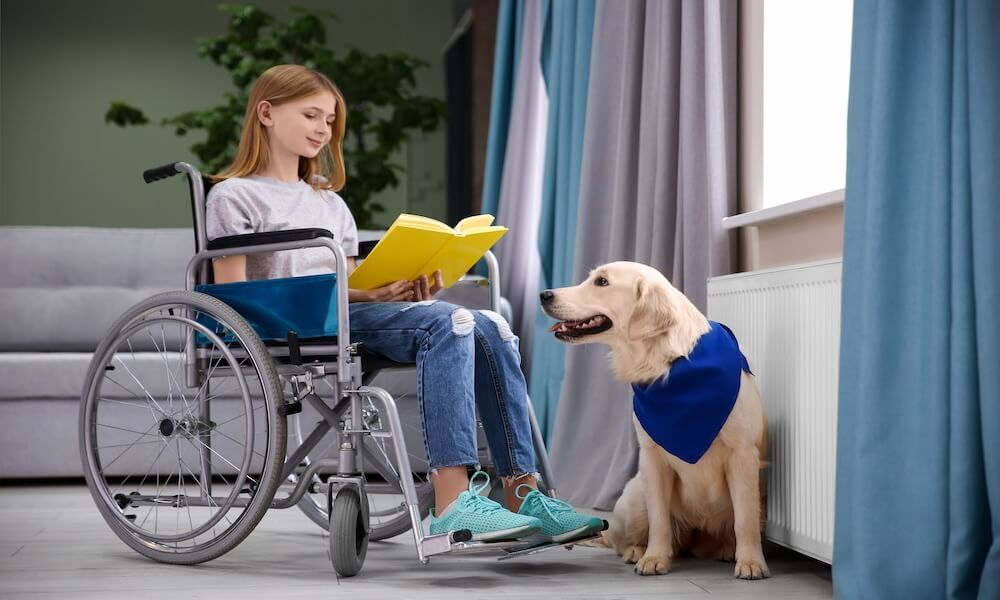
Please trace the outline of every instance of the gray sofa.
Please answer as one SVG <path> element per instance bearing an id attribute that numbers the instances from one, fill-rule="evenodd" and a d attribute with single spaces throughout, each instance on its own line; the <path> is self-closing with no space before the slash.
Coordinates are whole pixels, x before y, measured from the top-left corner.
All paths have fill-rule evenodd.
<path id="1" fill-rule="evenodd" d="M 91 355 L 112 322 L 130 306 L 158 292 L 182 288 L 185 267 L 193 252 L 193 232 L 189 229 L 123 229 L 63 227 L 0 227 L 0 479 L 23 478 L 79 477 L 83 474 L 77 446 L 79 399 Z M 423 452 L 416 403 L 413 399 L 413 374 L 387 371 L 373 382 L 398 397 L 408 445 L 419 469 Z M 438 298 L 475 308 L 486 308 L 488 301 L 487 288 L 469 280 L 441 293 Z M 362 239 L 377 238 L 379 232 L 364 232 Z M 504 311 L 509 318 L 509 306 L 504 300 Z M 312 429 L 307 420 L 301 427 Z"/>

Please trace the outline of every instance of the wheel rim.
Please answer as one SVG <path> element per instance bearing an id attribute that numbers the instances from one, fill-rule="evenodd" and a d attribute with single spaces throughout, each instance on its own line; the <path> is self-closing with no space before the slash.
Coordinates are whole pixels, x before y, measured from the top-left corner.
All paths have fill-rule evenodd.
<path id="1" fill-rule="evenodd" d="M 152 550 L 177 554 L 196 552 L 224 537 L 240 523 L 261 484 L 261 471 L 271 449 L 267 420 L 259 414 L 266 406 L 262 369 L 252 355 L 239 325 L 178 302 L 147 310 L 122 327 L 95 357 L 97 368 L 85 398 L 84 452 L 102 510 L 118 533 L 125 533 Z M 184 384 L 183 359 L 188 353 L 183 341 L 196 332 L 200 334 L 197 352 L 203 357 L 206 379 L 200 387 L 189 387 Z M 228 375 L 215 390 L 210 382 L 224 375 Z M 225 409 L 213 414 L 219 404 Z"/>

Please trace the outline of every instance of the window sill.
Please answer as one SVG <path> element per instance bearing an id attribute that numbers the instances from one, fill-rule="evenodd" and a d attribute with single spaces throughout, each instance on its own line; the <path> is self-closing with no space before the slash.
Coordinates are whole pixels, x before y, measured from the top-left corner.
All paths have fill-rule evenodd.
<path id="1" fill-rule="evenodd" d="M 766 208 L 723 218 L 722 223 L 723 229 L 728 230 L 751 226 L 757 226 L 792 217 L 799 216 L 826 208 L 843 204 L 845 195 L 844 188 L 826 193 Z"/>

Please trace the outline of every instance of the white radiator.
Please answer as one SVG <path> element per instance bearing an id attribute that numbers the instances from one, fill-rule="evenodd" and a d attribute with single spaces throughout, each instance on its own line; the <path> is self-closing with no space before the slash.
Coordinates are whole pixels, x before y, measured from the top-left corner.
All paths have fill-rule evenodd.
<path id="1" fill-rule="evenodd" d="M 713 278 L 708 281 L 708 317 L 729 326 L 734 331 L 757 379 L 767 409 L 769 425 L 769 467 L 766 473 L 768 488 L 766 536 L 773 541 L 832 564 L 833 549 L 835 465 L 841 293 L 841 260 L 813 263 Z"/>

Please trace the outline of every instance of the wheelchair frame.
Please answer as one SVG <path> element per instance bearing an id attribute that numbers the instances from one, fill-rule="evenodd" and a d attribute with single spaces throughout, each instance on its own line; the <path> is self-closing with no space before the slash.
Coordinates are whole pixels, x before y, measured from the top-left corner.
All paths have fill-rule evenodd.
<path id="1" fill-rule="evenodd" d="M 326 476 L 325 488 L 330 531 L 331 559 L 337 572 L 345 577 L 358 573 L 365 558 L 369 528 L 368 502 L 365 478 L 359 468 L 358 451 L 365 451 L 364 436 L 391 437 L 396 463 L 395 473 L 376 463 L 376 471 L 402 492 L 419 561 L 426 564 L 431 556 L 453 553 L 499 553 L 501 559 L 531 554 L 559 546 L 570 548 L 583 540 L 539 545 L 524 541 L 483 543 L 471 541 L 471 532 L 463 530 L 437 535 L 424 534 L 423 517 L 395 400 L 385 389 L 367 385 L 380 369 L 364 371 L 359 344 L 350 343 L 348 286 L 344 277 L 336 285 L 338 329 L 336 342 L 317 345 L 300 344 L 292 334 L 287 345 L 265 348 L 279 379 L 276 420 L 299 411 L 306 400 L 323 418 L 292 453 L 286 456 L 281 442 L 280 473 L 267 501 L 267 508 L 288 508 L 309 499 L 304 495 L 323 491 L 316 477 Z M 189 180 L 197 250 L 186 267 L 184 292 L 194 295 L 196 283 L 207 282 L 210 259 L 227 255 L 289 250 L 310 247 L 324 247 L 334 254 L 337 273 L 347 273 L 347 259 L 342 247 L 326 231 L 304 230 L 241 235 L 208 242 L 205 223 L 206 187 L 202 173 L 186 162 L 175 162 L 143 172 L 146 183 L 184 173 Z M 205 497 L 173 497 L 173 508 L 203 506 L 221 508 L 219 502 L 226 502 L 225 511 L 253 502 L 236 497 L 245 481 L 239 478 L 228 499 L 216 499 L 212 493 L 212 461 L 210 404 L 204 399 L 199 402 L 197 420 L 205 430 L 193 429 L 201 444 L 199 485 Z M 205 366 L 212 360 L 225 361 L 232 375 L 226 375 L 225 367 L 217 376 L 235 376 L 244 394 L 248 394 L 243 370 L 230 367 L 242 360 L 239 349 L 230 348 L 218 337 L 213 338 L 224 357 L 196 345 L 193 327 L 184 340 L 183 371 L 187 388 L 207 387 L 217 368 L 206 374 Z M 97 429 L 87 421 L 88 393 L 92 397 L 102 369 L 96 351 L 81 405 L 81 450 L 89 487 L 105 518 L 126 543 L 142 551 L 123 537 L 107 510 L 112 502 L 122 503 L 96 482 L 101 470 L 89 446 Z M 540 474 L 549 494 L 556 496 L 549 462 L 532 407 L 528 402 L 531 431 Z M 310 462 L 300 474 L 294 473 L 327 432 L 338 430 L 341 442 L 337 459 L 323 458 Z M 362 398 L 377 399 L 388 422 L 388 431 L 370 429 L 365 422 Z M 499 270 L 495 255 L 487 251 L 490 305 L 497 312 L 500 303 Z M 332 407 L 316 394 L 312 379 L 332 377 L 335 403 Z M 164 504 L 164 498 L 132 494 L 125 499 L 126 506 Z M 285 497 L 274 498 L 279 485 L 297 474 L 293 489 Z M 241 474 L 246 475 L 253 448 L 245 452 Z M 283 397 L 285 384 L 289 382 L 296 395 L 290 401 Z M 252 413 L 247 418 L 248 436 L 252 438 Z M 360 519 L 354 531 L 348 525 Z M 283 423 L 277 429 L 287 436 Z M 112 342 L 107 338 L 101 348 Z M 350 557 L 352 547 L 358 551 Z"/>

